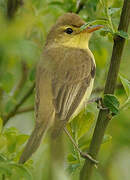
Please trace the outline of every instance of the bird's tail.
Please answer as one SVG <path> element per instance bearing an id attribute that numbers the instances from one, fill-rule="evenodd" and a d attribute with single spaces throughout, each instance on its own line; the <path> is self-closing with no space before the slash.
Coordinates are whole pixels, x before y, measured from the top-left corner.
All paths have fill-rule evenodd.
<path id="1" fill-rule="evenodd" d="M 27 143 L 21 156 L 19 162 L 20 163 L 22 164 L 26 162 L 37 149 L 39 146 L 43 135 L 47 128 L 48 124 L 47 122 L 45 125 L 37 124 L 34 129 Z"/>
<path id="2" fill-rule="evenodd" d="M 53 139 L 56 139 L 59 135 L 60 137 L 61 131 L 62 133 L 64 126 L 65 128 L 66 120 L 59 120 L 58 116 L 57 118 L 56 116 L 55 118 L 52 130 L 51 135 Z"/>

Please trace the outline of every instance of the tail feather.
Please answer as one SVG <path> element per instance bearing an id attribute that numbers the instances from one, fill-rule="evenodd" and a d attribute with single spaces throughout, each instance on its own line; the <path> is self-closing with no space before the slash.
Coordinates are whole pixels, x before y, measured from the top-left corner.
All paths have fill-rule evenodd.
<path id="1" fill-rule="evenodd" d="M 27 143 L 21 156 L 19 162 L 20 163 L 22 164 L 26 162 L 37 149 L 39 146 L 42 139 L 42 137 L 47 128 L 47 126 L 48 124 L 45 125 L 41 124 L 43 125 L 39 124 L 41 125 L 36 125 Z"/>
<path id="2" fill-rule="evenodd" d="M 61 132 L 62 132 L 64 127 L 66 123 L 66 120 L 60 120 L 57 118 L 56 118 L 53 126 L 51 135 L 53 139 L 54 137 L 54 139 L 57 138 L 59 135 L 60 137 Z"/>

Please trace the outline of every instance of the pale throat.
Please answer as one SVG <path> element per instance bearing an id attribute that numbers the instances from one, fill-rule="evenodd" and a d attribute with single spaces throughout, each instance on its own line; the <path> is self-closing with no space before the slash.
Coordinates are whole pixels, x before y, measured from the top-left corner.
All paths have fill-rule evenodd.
<path id="1" fill-rule="evenodd" d="M 91 36 L 83 35 L 82 34 L 80 35 L 81 34 L 77 35 L 73 37 L 69 38 L 65 38 L 65 40 L 63 39 L 60 43 L 65 46 L 68 47 L 78 48 L 83 49 L 89 49 L 88 45 L 90 37 Z"/>
<path id="2" fill-rule="evenodd" d="M 70 38 L 61 38 L 60 40 L 58 39 L 54 39 L 53 43 L 52 40 L 50 45 L 49 43 L 49 48 L 58 47 L 60 46 L 61 48 L 61 46 L 74 48 L 78 48 L 86 50 L 88 53 L 92 58 L 95 65 L 96 66 L 95 60 L 93 55 L 90 49 L 89 48 L 89 40 L 91 36 L 90 34 L 88 35 L 79 35 L 81 34 L 78 35 L 73 38 L 74 37 Z"/>
<path id="3" fill-rule="evenodd" d="M 66 47 L 76 48 L 85 49 L 92 58 L 95 65 L 96 67 L 96 65 L 93 53 L 91 51 L 89 48 L 89 40 L 91 36 L 84 36 L 80 35 L 74 38 L 72 38 L 67 41 L 68 40 L 64 41 L 60 41 L 59 45 L 62 45 Z"/>

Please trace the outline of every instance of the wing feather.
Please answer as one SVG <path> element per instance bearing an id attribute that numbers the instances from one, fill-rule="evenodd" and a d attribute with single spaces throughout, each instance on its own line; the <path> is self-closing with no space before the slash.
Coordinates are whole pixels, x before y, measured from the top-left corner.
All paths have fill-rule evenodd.
<path id="1" fill-rule="evenodd" d="M 43 57 L 39 66 L 37 78 L 38 78 L 37 83 L 37 90 L 36 113 L 42 112 L 42 117 L 43 115 L 45 120 L 49 117 L 45 117 L 45 114 L 49 114 L 53 110 L 55 115 L 54 124 L 54 133 L 58 134 L 59 130 L 63 129 L 63 126 L 69 119 L 73 114 L 75 112 L 84 96 L 86 91 L 89 86 L 91 79 L 94 78 L 95 70 L 95 66 L 91 57 L 86 50 L 73 48 L 57 47 L 59 48 L 45 48 Z"/>
<path id="2" fill-rule="evenodd" d="M 53 77 L 52 82 L 53 102 L 55 107 L 56 113 L 56 119 L 58 116 L 58 119 L 66 121 L 71 117 L 80 103 L 89 85 L 92 78 L 91 73 L 93 65 L 93 63 L 92 59 L 86 52 L 82 51 L 80 51 L 80 53 L 79 62 L 76 63 L 78 64 L 71 64 L 74 58 L 78 60 L 77 58 L 78 58 L 77 54 L 75 52 L 75 57 L 70 55 L 68 52 L 68 56 L 66 53 L 66 55 L 62 61 L 62 65 L 58 67 L 57 68 L 57 72 L 56 76 Z M 66 62 L 69 60 L 70 63 L 68 67 Z M 71 59 L 72 57 L 72 61 Z"/>

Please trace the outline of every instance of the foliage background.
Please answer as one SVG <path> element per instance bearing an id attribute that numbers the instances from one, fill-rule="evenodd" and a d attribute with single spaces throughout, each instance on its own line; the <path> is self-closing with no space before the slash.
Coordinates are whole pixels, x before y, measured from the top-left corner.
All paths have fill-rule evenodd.
<path id="1" fill-rule="evenodd" d="M 36 64 L 40 57 L 45 41 L 47 33 L 58 17 L 66 12 L 77 12 L 79 2 L 84 5 L 79 12 L 79 14 L 86 22 L 99 19 L 101 20 L 105 20 L 111 17 L 114 29 L 116 30 L 119 20 L 123 0 L 106 0 L 102 1 L 96 0 L 79 1 L 73 0 L 61 0 L 57 1 L 49 0 L 30 0 L 23 3 L 25 4 L 18 9 L 14 18 L 7 17 L 7 0 L 0 0 L 0 117 L 1 115 L 0 126 L 0 178 L 11 179 L 29 179 L 48 180 L 49 166 L 49 152 L 48 137 L 45 137 L 39 149 L 25 165 L 18 165 L 17 163 L 25 142 L 26 142 L 34 126 L 35 118 L 33 110 L 34 104 L 34 97 L 35 91 L 29 94 L 23 104 L 20 100 L 27 94 L 28 90 L 32 88 L 35 80 L 35 70 Z M 99 157 L 100 164 L 98 168 L 94 170 L 93 180 L 128 180 L 130 176 L 129 174 L 130 160 L 130 133 L 129 129 L 130 123 L 130 105 L 129 105 L 113 118 L 106 133 Z M 101 96 L 108 69 L 110 60 L 113 42 L 111 33 L 106 29 L 94 33 L 90 43 L 90 48 L 95 56 L 96 63 L 97 65 L 96 76 L 92 97 Z M 86 111 L 80 112 L 82 113 L 67 126 L 82 150 L 86 150 L 89 145 L 98 112 L 95 104 L 89 104 Z M 80 169 L 83 163 L 83 158 L 81 160 L 66 136 L 64 138 L 65 155 L 64 162 L 64 167 L 65 173 L 59 169 L 61 179 L 76 180 L 78 177 Z M 127 41 L 120 69 L 120 73 L 124 78 L 129 79 L 130 75 L 130 50 L 130 41 Z M 126 101 L 127 97 L 126 93 L 123 87 L 120 84 L 116 91 L 116 95 L 122 105 Z M 11 112 L 15 109 L 19 102 L 20 102 L 19 107 L 12 115 Z M 109 16 L 106 16 L 105 8 L 109 10 Z M 3 128 L 2 123 L 6 118 L 7 122 Z M 120 78 L 117 83 L 121 83 Z M 106 26 L 108 28 L 109 21 Z M 129 81 L 127 84 L 129 88 Z"/>

